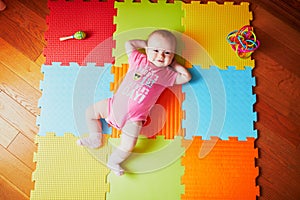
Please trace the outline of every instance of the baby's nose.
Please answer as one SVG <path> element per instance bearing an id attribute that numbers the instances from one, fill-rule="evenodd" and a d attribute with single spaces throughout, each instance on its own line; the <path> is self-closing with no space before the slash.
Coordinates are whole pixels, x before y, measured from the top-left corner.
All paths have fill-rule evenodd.
<path id="1" fill-rule="evenodd" d="M 159 52 L 159 57 L 164 58 L 165 57 L 165 53 L 163 52 Z"/>

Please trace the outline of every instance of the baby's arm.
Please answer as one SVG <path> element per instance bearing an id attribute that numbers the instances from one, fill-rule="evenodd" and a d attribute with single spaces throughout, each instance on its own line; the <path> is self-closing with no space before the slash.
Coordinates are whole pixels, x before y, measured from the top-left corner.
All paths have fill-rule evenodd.
<path id="1" fill-rule="evenodd" d="M 130 40 L 126 42 L 125 46 L 126 52 L 129 58 L 130 55 L 134 50 L 146 48 L 147 46 L 147 41 L 143 40 Z"/>
<path id="2" fill-rule="evenodd" d="M 179 84 L 184 84 L 190 81 L 192 77 L 188 70 L 184 67 L 175 61 L 175 58 L 173 62 L 171 65 L 172 66 L 174 70 L 178 72 L 177 79 L 176 77 L 175 84 L 181 85 Z"/>

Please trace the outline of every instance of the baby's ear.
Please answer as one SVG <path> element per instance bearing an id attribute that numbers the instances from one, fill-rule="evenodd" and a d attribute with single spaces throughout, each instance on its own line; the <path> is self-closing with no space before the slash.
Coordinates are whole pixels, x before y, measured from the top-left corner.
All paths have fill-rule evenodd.
<path id="1" fill-rule="evenodd" d="M 171 65 L 175 63 L 176 61 L 176 57 L 175 54 L 172 60 Z"/>

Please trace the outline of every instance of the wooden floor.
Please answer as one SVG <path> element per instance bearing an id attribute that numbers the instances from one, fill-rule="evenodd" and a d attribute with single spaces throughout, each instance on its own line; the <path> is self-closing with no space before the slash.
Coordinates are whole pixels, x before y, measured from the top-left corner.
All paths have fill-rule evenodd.
<path id="1" fill-rule="evenodd" d="M 254 18 L 252 24 L 262 44 L 258 51 L 254 54 L 256 65 L 254 72 L 258 85 L 253 89 L 257 95 L 257 102 L 254 109 L 258 114 L 258 122 L 254 125 L 259 132 L 259 138 L 256 143 L 260 157 L 257 161 L 260 171 L 260 175 L 257 181 L 261 188 L 261 199 L 276 200 L 293 200 L 300 199 L 300 112 L 300 25 L 300 0 L 266 0 L 262 1 L 250 0 Z M 46 0 L 6 0 L 8 9 L 0 13 L 0 200 L 18 200 L 29 199 L 30 191 L 34 186 L 31 180 L 31 175 L 35 168 L 33 161 L 33 154 L 37 148 L 34 142 L 34 138 L 38 131 L 35 123 L 36 117 L 39 113 L 37 103 L 42 94 L 39 88 L 39 81 L 43 78 L 40 72 L 40 68 L 45 59 L 42 54 L 43 49 L 46 43 L 42 36 L 47 29 L 45 18 L 49 12 Z"/>

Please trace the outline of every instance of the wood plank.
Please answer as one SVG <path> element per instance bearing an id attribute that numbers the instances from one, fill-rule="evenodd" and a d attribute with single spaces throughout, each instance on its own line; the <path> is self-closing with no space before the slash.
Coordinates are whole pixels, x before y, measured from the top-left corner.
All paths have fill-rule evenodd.
<path id="1" fill-rule="evenodd" d="M 274 96 L 270 93 L 277 90 L 271 89 L 269 90 L 265 88 L 261 87 L 257 87 L 256 89 L 255 87 L 255 92 L 258 96 L 258 102 L 263 99 L 266 103 L 267 101 L 268 106 L 272 108 L 273 112 L 276 112 L 281 116 L 289 120 L 289 123 L 291 123 L 291 125 L 287 124 L 287 126 L 290 126 L 289 131 L 295 131 L 295 128 L 292 127 L 297 127 L 299 130 L 299 112 L 297 111 L 300 105 L 296 106 L 292 106 L 295 104 L 293 103 L 287 99 L 282 99 L 282 103 L 278 100 L 273 100 L 279 97 L 278 96 Z M 261 78 L 259 82 L 263 82 Z M 264 95 L 263 91 L 267 91 Z M 284 104 L 285 102 L 287 105 Z M 264 82 L 266 82 L 265 79 Z"/>
<path id="2" fill-rule="evenodd" d="M 259 16 L 260 17 L 253 21 L 252 25 L 261 29 L 263 29 L 271 35 L 278 36 L 282 36 L 281 38 L 277 38 L 277 42 L 281 43 L 281 44 L 289 46 L 293 51 L 298 52 L 296 51 L 300 49 L 300 43 L 295 42 L 300 36 L 300 32 L 295 29 L 297 27 L 293 27 L 289 26 L 275 16 L 269 13 L 268 11 L 261 7 L 257 7 L 255 11 L 255 16 Z M 272 21 L 272 23 L 269 22 Z"/>
<path id="3" fill-rule="evenodd" d="M 30 59 L 34 61 L 37 57 L 42 51 L 44 46 L 43 42 L 33 37 L 29 36 L 27 36 L 31 33 L 29 32 L 23 28 L 19 27 L 18 24 L 9 19 L 10 18 L 5 15 L 1 14 L 0 17 L 0 27 L 6 27 L 0 29 L 0 37 L 7 41 L 9 43 L 13 46 L 20 51 Z M 3 47 L 0 45 L 2 52 Z M 8 8 L 5 12 L 9 10 Z"/>
<path id="4" fill-rule="evenodd" d="M 18 134 L 18 130 L 17 130 L 13 127 L 6 121 L 2 118 L 0 116 L 0 145 L 1 145 L 6 148 L 8 147 L 8 146 L 13 140 L 17 135 Z"/>
<path id="5" fill-rule="evenodd" d="M 27 166 L 33 170 L 35 170 L 36 165 L 33 161 L 33 153 L 36 152 L 37 148 L 36 144 L 23 135 L 24 134 L 19 133 L 12 143 L 11 143 L 7 149 L 8 151 L 20 160 Z"/>
<path id="6" fill-rule="evenodd" d="M 17 0 L 19 1 L 34 12 L 45 20 L 47 15 L 49 14 L 49 10 L 47 4 L 48 0 L 40 0 L 36 1 L 28 0 Z M 42 23 L 45 24 L 46 24 L 46 22 Z"/>
<path id="7" fill-rule="evenodd" d="M 1 145 L 0 148 L 0 175 L 2 176 L 14 185 L 21 191 L 29 197 L 30 193 L 30 192 L 33 188 L 33 183 L 31 180 L 32 174 L 32 170 L 25 165 L 19 160 L 7 151 Z"/>
<path id="8" fill-rule="evenodd" d="M 254 76 L 256 76 L 257 85 L 254 89 L 254 92 L 258 97 L 257 103 L 254 110 L 258 112 L 258 121 L 263 121 L 265 126 L 270 130 L 285 138 L 288 141 L 295 146 L 300 145 L 300 126 L 299 122 L 300 118 L 299 114 L 300 112 L 300 107 L 298 101 L 300 97 L 300 93 L 299 89 L 300 83 L 300 79 L 295 75 L 264 53 L 261 52 L 257 55 L 261 56 L 257 60 L 257 65 L 262 66 L 254 68 Z"/>
<path id="9" fill-rule="evenodd" d="M 5 178 L 1 175 L 0 176 L 0 195 L 1 199 L 6 200 L 29 200 L 29 197 L 25 194 L 22 192 L 10 182 Z"/>
<path id="10" fill-rule="evenodd" d="M 299 126 L 300 125 L 291 123 L 287 118 L 282 116 L 281 114 L 276 111 L 266 102 L 261 98 L 257 104 L 256 104 L 255 108 L 258 113 L 259 117 L 259 121 L 263 121 L 265 126 L 270 130 L 274 132 L 276 132 L 277 136 L 280 136 L 290 142 L 295 148 L 300 144 L 299 130 Z M 257 129 L 257 124 L 255 124 L 255 125 Z M 258 129 L 260 132 L 259 128 Z"/>
<path id="11" fill-rule="evenodd" d="M 252 0 L 253 2 L 258 4 L 265 8 L 268 12 L 279 18 L 284 21 L 284 23 L 292 27 L 298 28 L 299 30 L 300 24 L 300 1 L 298 0 L 290 0 L 286 1 L 278 0 L 268 0 L 260 1 Z"/>
<path id="12" fill-rule="evenodd" d="M 38 132 L 38 128 L 35 123 L 36 119 L 36 117 L 15 101 L 7 95 L 4 92 L 0 91 L 0 117 L 9 122 L 15 128 L 21 132 L 32 141 L 34 141 L 35 136 Z"/>
<path id="13" fill-rule="evenodd" d="M 299 113 L 299 104 L 297 104 L 297 96 L 298 91 L 293 91 L 294 87 L 296 89 L 299 79 L 291 80 L 286 80 L 282 77 L 282 80 L 276 83 L 277 82 L 274 83 L 270 82 L 266 76 L 269 73 L 261 74 L 266 70 L 256 70 L 255 73 L 257 76 L 257 85 L 255 88 L 255 93 L 260 94 L 261 94 L 270 98 L 271 102 L 269 103 L 274 103 L 274 108 L 275 108 L 287 117 L 293 113 Z M 282 82 L 285 82 L 290 81 L 296 83 L 289 89 L 283 89 L 279 87 L 285 87 L 287 86 L 282 86 Z M 295 96 L 291 96 L 294 92 Z M 280 105 L 276 106 L 276 103 Z M 281 74 L 281 76 L 284 76 L 284 75 Z M 272 74 L 276 74 L 276 71 L 275 73 Z M 267 65 L 266 68 L 268 67 Z M 291 98 L 286 98 L 289 97 Z"/>
<path id="14" fill-rule="evenodd" d="M 38 101 L 38 100 L 41 96 L 41 91 L 34 88 L 14 73 L 1 63 L 0 64 L 0 89 L 20 104 L 30 112 L 36 116 L 39 114 Z"/>
<path id="15" fill-rule="evenodd" d="M 300 45 L 296 42 L 300 36 L 300 32 L 292 28 L 287 26 L 280 20 L 276 17 L 268 13 L 267 11 L 260 7 L 256 7 L 256 15 L 263 15 L 255 20 L 254 20 L 252 24 L 257 37 L 260 41 L 261 45 L 258 50 L 254 53 L 255 57 L 260 52 L 265 54 L 282 66 L 294 73 L 298 76 L 300 76 L 300 69 L 298 59 L 300 56 Z M 272 25 L 276 23 L 276 26 Z"/>
<path id="16" fill-rule="evenodd" d="M 258 50 L 254 53 L 254 58 L 256 58 L 255 55 L 261 52 L 265 54 L 277 63 L 278 63 L 282 66 L 283 66 L 288 70 L 295 74 L 296 76 L 300 76 L 300 70 L 299 63 L 297 62 L 300 55 L 300 54 L 293 51 L 288 47 L 277 42 L 274 37 L 270 35 L 262 29 L 256 27 L 255 31 L 257 36 L 261 42 L 261 45 Z M 280 37 L 284 37 L 282 36 L 277 36 Z"/>
<path id="17" fill-rule="evenodd" d="M 35 61 L 36 64 L 40 66 L 41 66 L 45 63 L 46 59 L 43 53 L 41 54 L 40 55 Z"/>
<path id="18" fill-rule="evenodd" d="M 263 59 L 259 59 L 256 63 L 263 67 L 258 67 L 254 69 L 254 74 L 257 78 L 257 85 L 254 89 L 255 93 L 258 94 L 258 98 L 267 98 L 270 106 L 278 112 L 289 119 L 292 123 L 298 124 L 300 117 L 300 107 L 299 103 L 300 93 L 300 78 L 276 62 L 271 58 L 262 52 L 258 52 L 258 56 L 265 58 Z"/>
<path id="19" fill-rule="evenodd" d="M 44 39 L 43 35 L 47 28 L 47 26 L 45 22 L 45 18 L 43 18 L 23 4 L 19 1 L 7 1 L 7 7 L 8 9 L 2 14 L 4 15 L 12 21 L 20 28 L 27 31 L 27 34 L 30 34 L 32 38 L 33 37 L 42 42 L 45 43 L 45 39 Z"/>
<path id="20" fill-rule="evenodd" d="M 277 135 L 276 131 L 274 132 L 265 127 L 264 124 L 259 122 L 257 126 L 261 133 L 258 138 L 256 143 L 260 150 L 259 157 L 257 162 L 260 169 L 260 175 L 258 179 L 258 183 L 261 187 L 262 191 L 260 199 L 272 200 L 291 199 L 297 199 L 300 195 L 299 187 L 300 183 L 300 175 L 299 171 L 300 161 L 300 149 L 293 146 L 282 137 Z"/>
<path id="21" fill-rule="evenodd" d="M 43 77 L 43 76 L 40 70 L 41 70 L 41 66 L 32 61 L 27 57 L 21 53 L 11 45 L 2 38 L 0 38 L 0 62 L 23 79 L 32 86 L 38 90 L 39 90 L 39 84 L 41 79 L 42 81 Z M 39 56 L 42 53 L 38 53 Z"/>

